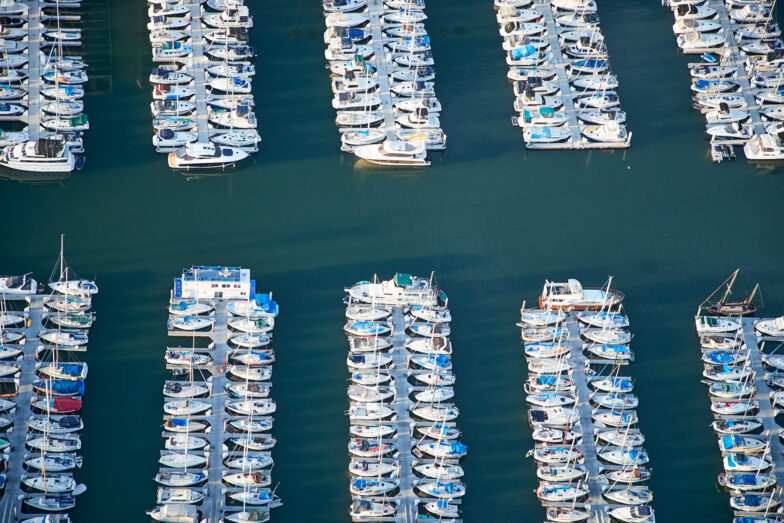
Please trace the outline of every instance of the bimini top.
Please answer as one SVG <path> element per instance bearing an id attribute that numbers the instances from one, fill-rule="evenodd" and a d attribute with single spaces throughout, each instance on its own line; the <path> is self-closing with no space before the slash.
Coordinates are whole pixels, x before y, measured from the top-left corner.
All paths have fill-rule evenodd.
<path id="1" fill-rule="evenodd" d="M 213 266 L 194 266 L 189 269 L 184 270 L 182 278 L 185 281 L 207 281 L 230 282 L 250 282 L 250 270 L 237 267 Z"/>
<path id="2" fill-rule="evenodd" d="M 396 285 L 403 287 L 408 287 L 412 285 L 412 274 L 406 273 L 396 273 L 394 277 L 394 281 Z"/>

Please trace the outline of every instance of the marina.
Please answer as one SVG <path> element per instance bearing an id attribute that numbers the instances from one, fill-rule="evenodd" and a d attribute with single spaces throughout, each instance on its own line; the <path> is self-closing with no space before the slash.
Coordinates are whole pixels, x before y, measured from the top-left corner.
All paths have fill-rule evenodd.
<path id="1" fill-rule="evenodd" d="M 256 294 L 256 281 L 250 278 L 250 270 L 237 267 L 193 266 L 175 279 L 168 306 L 168 334 L 172 342 L 165 352 L 166 369 L 171 373 L 163 387 L 164 402 L 163 449 L 160 454 L 160 469 L 155 478 L 157 486 L 157 505 L 147 512 L 152 520 L 167 523 L 231 522 L 240 523 L 270 521 L 271 510 L 282 505 L 271 476 L 273 466 L 272 451 L 277 441 L 271 434 L 277 404 L 271 399 L 271 379 L 275 353 L 270 346 L 278 306 L 269 294 Z"/>
<path id="2" fill-rule="evenodd" d="M 92 298 L 99 290 L 93 281 L 79 279 L 66 264 L 61 245 L 61 253 L 52 275 L 58 277 L 45 285 L 34 280 L 30 275 L 0 276 L 0 408 L 0 423 L 3 434 L 0 438 L 4 460 L 3 496 L 0 502 L 0 516 L 3 521 L 39 521 L 49 513 L 47 521 L 70 522 L 69 512 L 76 506 L 77 498 L 88 489 L 75 478 L 82 465 L 80 434 L 84 425 L 80 412 L 84 401 L 87 372 L 86 355 L 89 331 L 93 323 Z"/>
<path id="3" fill-rule="evenodd" d="M 349 514 L 353 522 L 389 522 L 440 521 L 461 522 L 460 509 L 466 490 L 461 462 L 468 452 L 456 423 L 459 411 L 453 402 L 455 377 L 451 365 L 452 346 L 449 339 L 451 318 L 446 297 L 432 282 L 407 274 L 398 273 L 389 281 L 359 282 L 346 290 L 346 324 L 344 328 L 349 340 L 348 369 L 351 374 L 348 387 L 350 438 L 348 443 L 351 502 Z"/>
<path id="4" fill-rule="evenodd" d="M 693 108 L 701 112 L 706 120 L 706 132 L 709 136 L 712 161 L 717 162 L 735 158 L 735 146 L 741 146 L 747 159 L 757 161 L 784 159 L 784 144 L 780 135 L 784 129 L 784 97 L 780 89 L 784 72 L 784 63 L 781 54 L 783 47 L 780 30 L 773 17 L 773 2 L 766 0 L 705 0 L 689 2 L 674 2 L 663 0 L 664 4 L 672 9 L 674 20 L 673 30 L 680 50 L 683 54 L 700 56 L 700 62 L 690 63 L 689 68 L 692 79 Z"/>
<path id="5" fill-rule="evenodd" d="M 527 149 L 606 149 L 629 148 L 632 134 L 625 128 L 626 115 L 621 109 L 617 93 L 618 79 L 610 70 L 609 55 L 599 25 L 596 3 L 592 0 L 495 0 L 496 16 L 509 70 L 507 77 L 512 84 L 515 97 L 514 108 L 518 115 L 512 118 L 513 125 L 520 127 Z"/>
<path id="6" fill-rule="evenodd" d="M 710 407 L 715 420 L 712 426 L 717 438 L 724 471 L 717 479 L 719 486 L 730 495 L 729 502 L 738 522 L 745 518 L 765 518 L 751 521 L 781 521 L 782 483 L 784 479 L 784 461 L 782 441 L 782 427 L 776 419 L 784 409 L 784 381 L 779 374 L 784 368 L 784 317 L 772 318 L 755 318 L 758 309 L 753 300 L 758 285 L 745 301 L 727 301 L 740 270 L 736 270 L 699 308 L 695 321 L 704 366 L 703 381 L 709 388 Z M 724 295 L 716 303 L 710 300 L 721 291 Z"/>
<path id="7" fill-rule="evenodd" d="M 341 151 L 354 153 L 359 159 L 371 164 L 386 166 L 421 167 L 430 165 L 429 151 L 443 151 L 446 147 L 446 135 L 441 128 L 440 119 L 441 105 L 435 94 L 435 70 L 430 41 L 425 25 L 426 16 L 424 0 L 324 0 L 326 58 L 334 96 L 331 104 L 337 113 L 335 121 L 341 136 Z"/>
<path id="8" fill-rule="evenodd" d="M 534 447 L 526 456 L 534 459 L 539 486 L 535 493 L 546 512 L 546 522 L 588 521 L 594 523 L 617 521 L 628 523 L 654 523 L 656 514 L 651 506 L 653 495 L 648 485 L 651 473 L 636 410 L 639 400 L 633 393 L 633 379 L 627 374 L 628 366 L 634 359 L 630 346 L 629 320 L 622 308 L 623 294 L 611 289 L 612 277 L 602 289 L 586 289 L 576 280 L 560 283 L 546 281 L 537 308 L 521 307 L 521 337 L 529 374 L 524 386 L 529 423 L 533 429 Z"/>
<path id="9" fill-rule="evenodd" d="M 83 58 L 70 52 L 81 45 L 80 13 L 81 1 L 56 2 L 43 0 L 20 2 L 12 0 L 3 0 L 0 4 L 0 16 L 3 20 L 0 42 L 2 50 L 0 81 L 0 122 L 9 122 L 0 128 L 0 167 L 21 172 L 39 173 L 37 181 L 50 181 L 67 178 L 70 173 L 83 167 L 85 159 L 84 137 L 89 125 L 84 109 L 84 86 L 88 81 Z"/>
<path id="10" fill-rule="evenodd" d="M 249 45 L 248 34 L 254 22 L 242 0 L 225 1 L 149 0 L 148 27 L 154 65 L 149 80 L 153 87 L 153 100 L 150 104 L 155 132 L 152 141 L 157 152 L 167 154 L 169 168 L 182 170 L 201 169 L 221 169 L 244 160 L 257 151 L 260 141 L 252 91 L 252 80 L 255 75 L 255 49 Z"/>

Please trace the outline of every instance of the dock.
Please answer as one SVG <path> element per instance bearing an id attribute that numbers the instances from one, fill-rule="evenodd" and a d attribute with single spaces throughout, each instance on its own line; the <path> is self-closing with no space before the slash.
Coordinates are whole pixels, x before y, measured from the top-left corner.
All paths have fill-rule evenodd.
<path id="1" fill-rule="evenodd" d="M 695 109 L 706 115 L 718 108 L 716 103 L 704 104 L 705 97 L 718 97 L 731 108 L 746 111 L 748 116 L 740 120 L 744 134 L 721 132 L 718 136 L 709 133 L 713 161 L 720 162 L 734 156 L 734 146 L 744 147 L 750 141 L 759 142 L 759 137 L 766 135 L 777 135 L 777 131 L 769 134 L 765 127 L 776 122 L 779 118 L 767 118 L 762 113 L 763 102 L 757 98 L 766 89 L 754 86 L 751 82 L 755 75 L 766 70 L 775 72 L 775 78 L 781 75 L 781 66 L 769 64 L 765 55 L 757 53 L 748 54 L 740 46 L 751 43 L 751 39 L 744 39 L 739 31 L 755 27 L 764 28 L 754 22 L 736 22 L 731 19 L 728 8 L 722 0 L 708 0 L 705 7 L 715 10 L 715 16 L 701 19 L 708 23 L 716 23 L 721 27 L 718 33 L 724 39 L 721 47 L 699 46 L 687 46 L 688 39 L 678 43 L 682 54 L 701 55 L 703 61 L 688 64 L 693 80 L 692 88 Z M 720 74 L 707 77 L 696 78 L 693 71 L 702 71 L 707 66 L 716 66 Z M 719 85 L 725 81 L 732 81 L 736 83 L 730 89 L 711 90 L 713 85 Z M 706 128 L 730 125 L 733 121 L 711 122 L 706 120 Z M 784 100 L 773 100 L 764 105 L 769 108 L 781 107 Z M 697 32 L 693 28 L 677 38 L 696 38 Z M 667 0 L 662 0 L 662 4 L 672 9 L 677 23 L 677 8 Z M 720 153 L 722 147 L 732 151 L 731 155 Z M 704 82 L 703 87 L 696 84 L 697 80 Z M 767 90 L 778 87 L 778 81 Z M 733 97 L 739 97 L 743 103 L 738 103 Z M 764 3 L 759 1 L 758 6 L 763 7 Z M 763 66 L 758 71 L 757 65 Z M 779 43 L 776 39 L 770 42 Z"/>
<path id="2" fill-rule="evenodd" d="M 94 319 L 91 295 L 98 291 L 91 281 L 94 288 L 91 294 L 79 294 L 72 290 L 67 296 L 40 284 L 23 294 L 12 298 L 0 295 L 0 311 L 4 315 L 19 316 L 23 321 L 11 322 L 1 330 L 6 343 L 2 343 L 4 374 L 0 381 L 4 406 L 3 418 L 10 423 L 2 427 L 3 437 L 10 445 L 2 451 L 6 467 L 0 511 L 0 522 L 9 523 L 47 515 L 47 510 L 34 506 L 37 499 L 47 503 L 64 502 L 57 511 L 67 516 L 87 487 L 78 483 L 78 469 L 82 464 L 80 435 L 83 427 L 81 413 L 85 393 L 84 382 L 87 372 L 85 362 L 89 330 Z M 57 310 L 67 297 L 71 305 L 79 304 L 79 310 L 68 315 Z M 83 345 L 77 350 L 60 350 L 76 340 L 72 336 L 84 337 L 77 342 Z M 52 471 L 53 464 L 50 460 L 58 460 L 63 469 Z M 80 322 L 81 328 L 67 324 L 77 322 L 78 316 L 88 321 Z M 18 371 L 9 373 L 8 366 L 18 366 Z M 61 278 L 56 284 L 65 281 L 61 270 Z M 44 463 L 30 461 L 46 459 Z"/>
<path id="3" fill-rule="evenodd" d="M 627 319 L 621 306 L 622 294 L 610 289 L 611 279 L 602 290 L 605 302 L 592 304 L 583 312 L 577 312 L 569 305 L 560 305 L 554 309 L 521 309 L 521 336 L 529 373 L 525 385 L 529 424 L 534 430 L 535 447 L 526 455 L 535 459 L 540 486 L 535 492 L 542 506 L 548 510 L 548 521 L 578 520 L 593 523 L 606 523 L 612 520 L 614 510 L 624 507 L 631 497 L 645 510 L 653 512 L 649 487 L 650 472 L 642 435 L 637 426 L 636 408 L 637 398 L 632 393 L 631 380 L 622 387 L 616 380 L 633 360 Z M 547 282 L 544 290 L 557 296 L 565 284 Z M 607 300 L 607 296 L 616 296 L 615 304 Z M 570 288 L 580 283 L 569 279 Z M 612 359 L 607 352 L 608 347 L 614 350 Z M 543 295 L 541 303 L 548 304 L 548 299 Z"/>
<path id="4" fill-rule="evenodd" d="M 763 430 L 760 435 L 769 443 L 769 449 L 767 453 L 773 461 L 773 470 L 779 484 L 784 485 L 784 446 L 778 436 L 782 428 L 776 421 L 776 417 L 781 411 L 772 406 L 771 395 L 775 392 L 768 384 L 766 379 L 770 372 L 765 367 L 761 357 L 764 353 L 763 348 L 767 345 L 773 345 L 774 351 L 770 351 L 766 354 L 784 354 L 781 347 L 784 342 L 784 338 L 765 341 L 761 341 L 754 329 L 755 318 L 743 318 L 741 325 L 741 337 L 749 351 L 749 363 L 753 373 L 756 393 L 755 398 L 759 405 L 759 409 L 756 417 L 763 421 Z"/>
<path id="5" fill-rule="evenodd" d="M 558 83 L 568 121 L 567 125 L 571 135 L 566 144 L 575 145 L 583 141 L 574 103 L 571 87 L 569 83 L 569 73 L 567 69 L 568 62 L 563 57 L 561 43 L 553 12 L 553 8 L 549 0 L 543 0 L 536 3 L 535 7 L 543 16 L 546 23 L 546 35 L 549 41 L 549 48 L 553 58 L 553 65 Z M 541 148 L 542 144 L 528 143 L 527 148 Z"/>
<path id="6" fill-rule="evenodd" d="M 41 129 L 41 92 L 43 71 L 40 57 L 41 45 L 41 13 L 39 0 L 33 0 L 28 3 L 29 7 L 28 22 L 28 75 L 28 109 L 26 122 L 28 126 L 28 133 L 31 140 L 36 140 L 40 137 Z"/>
<path id="7" fill-rule="evenodd" d="M 71 49 L 81 45 L 81 33 L 77 27 L 82 17 L 77 13 L 82 4 L 74 4 L 59 11 L 55 5 L 39 0 L 24 0 L 13 5 L 20 8 L 24 6 L 28 11 L 18 16 L 26 21 L 21 27 L 13 27 L 13 31 L 22 31 L 27 33 L 22 37 L 7 38 L 4 43 L 3 62 L 5 96 L 3 100 L 8 106 L 0 117 L 0 122 L 8 122 L 13 125 L 2 127 L 2 146 L 11 146 L 43 138 L 62 137 L 65 144 L 76 157 L 75 168 L 79 169 L 83 166 L 84 142 L 85 131 L 89 128 L 83 105 L 75 106 L 72 102 L 81 101 L 88 77 L 84 70 L 85 64 L 82 57 L 71 55 Z M 60 89 L 75 88 L 75 93 L 54 92 L 55 86 Z M 52 37 L 59 28 L 68 38 Z"/>
<path id="8" fill-rule="evenodd" d="M 576 391 L 577 405 L 577 411 L 579 415 L 579 426 L 583 435 L 582 443 L 577 447 L 582 451 L 588 473 L 587 484 L 590 490 L 588 501 L 594 520 L 598 522 L 609 520 L 607 513 L 608 504 L 602 495 L 603 490 L 609 483 L 601 472 L 601 465 L 598 459 L 597 447 L 594 437 L 597 431 L 592 419 L 592 414 L 595 409 L 590 403 L 590 399 L 593 393 L 588 386 L 587 374 L 582 369 L 590 369 L 590 362 L 585 358 L 582 348 L 584 343 L 581 339 L 579 326 L 574 312 L 569 312 L 565 324 L 569 334 L 568 342 L 572 360 L 575 366 L 572 376 Z"/>
<path id="9" fill-rule="evenodd" d="M 381 24 L 385 9 L 383 0 L 369 0 L 367 12 L 370 20 L 369 25 L 372 36 L 371 40 L 374 52 L 372 64 L 376 68 L 379 87 L 376 91 L 380 98 L 384 116 L 381 128 L 384 132 L 387 140 L 395 140 L 395 112 L 393 108 L 392 94 L 390 90 L 390 69 L 394 69 L 395 65 L 388 54 L 384 45 L 384 37 Z"/>
<path id="10" fill-rule="evenodd" d="M 176 279 L 169 306 L 183 306 L 182 312 L 170 315 L 167 333 L 174 343 L 166 350 L 184 354 L 184 359 L 170 361 L 166 367 L 172 373 L 164 386 L 165 402 L 189 399 L 188 405 L 201 404 L 198 411 L 184 414 L 164 412 L 164 447 L 161 458 L 171 453 L 187 460 L 189 454 L 204 457 L 203 463 L 187 467 L 177 467 L 161 463 L 160 472 L 202 472 L 207 478 L 187 486 L 192 495 L 203 496 L 198 508 L 200 517 L 209 523 L 216 523 L 237 512 L 255 510 L 258 517 L 281 504 L 271 481 L 272 459 L 267 460 L 276 441 L 270 435 L 275 407 L 268 394 L 257 396 L 238 395 L 230 391 L 230 385 L 258 386 L 269 390 L 272 382 L 248 377 L 243 382 L 229 373 L 237 362 L 232 358 L 263 352 L 273 357 L 261 363 L 248 363 L 246 369 L 271 369 L 275 354 L 269 349 L 271 326 L 264 345 L 259 334 L 260 348 L 244 348 L 231 342 L 232 338 L 251 335 L 231 329 L 228 324 L 238 317 L 226 308 L 232 303 L 245 302 L 249 296 L 255 296 L 255 283 L 246 269 L 223 267 L 204 267 L 198 266 L 185 271 L 182 278 Z M 271 402 L 272 409 L 269 415 L 240 415 L 228 408 L 229 401 L 250 402 L 245 405 L 255 411 L 256 401 Z M 154 510 L 162 511 L 177 505 L 176 500 L 160 499 L 167 486 L 158 484 L 159 504 Z M 245 506 L 232 495 L 250 495 L 257 491 L 267 499 L 258 503 L 248 502 Z M 179 320 L 209 322 L 204 328 L 189 330 L 175 323 Z M 268 428 L 258 430 L 249 426 L 239 427 L 232 422 L 249 423 L 269 419 Z M 177 391 L 189 387 L 197 388 L 185 396 L 177 395 Z M 178 438 L 186 443 L 174 448 L 169 444 Z M 188 431 L 179 428 L 190 423 L 198 424 Z M 215 290 L 211 285 L 221 285 L 223 289 L 231 287 L 231 291 Z M 246 308 L 252 310 L 254 301 L 249 299 Z M 231 482 L 226 478 L 233 475 L 242 476 Z M 230 463 L 237 459 L 246 460 L 238 465 Z M 195 439 L 196 446 L 191 449 L 191 438 Z M 195 304 L 194 315 L 187 313 Z M 263 450 L 250 448 L 257 443 Z M 232 283 L 212 284 L 216 281 Z M 207 442 L 201 447 L 200 439 Z"/>
<path id="11" fill-rule="evenodd" d="M 396 141 L 420 141 L 427 151 L 445 150 L 446 135 L 441 128 L 439 116 L 442 109 L 434 91 L 435 72 L 429 38 L 425 26 L 424 2 L 418 3 L 410 9 L 394 9 L 386 5 L 384 0 L 369 0 L 364 8 L 350 13 L 341 14 L 335 6 L 325 6 L 325 34 L 327 69 L 331 71 L 334 98 L 332 104 L 338 115 L 336 121 L 341 139 L 341 151 L 354 152 L 358 147 Z M 365 24 L 347 24 L 341 16 L 367 16 Z"/>
<path id="12" fill-rule="evenodd" d="M 782 354 L 781 349 L 784 345 L 784 335 L 778 338 L 764 336 L 755 330 L 755 325 L 761 318 L 735 316 L 731 317 L 717 317 L 718 321 L 737 322 L 737 331 L 728 331 L 707 333 L 698 331 L 702 356 L 718 353 L 718 349 L 705 346 L 706 340 L 721 339 L 737 344 L 736 348 L 722 349 L 724 353 L 737 357 L 741 355 L 743 350 L 749 350 L 745 360 L 723 365 L 722 370 L 745 372 L 746 376 L 739 380 L 717 379 L 703 381 L 708 385 L 720 383 L 750 388 L 750 394 L 745 394 L 739 398 L 710 395 L 711 405 L 744 405 L 740 402 L 755 401 L 757 407 L 732 415 L 724 415 L 713 411 L 714 420 L 731 420 L 735 422 L 761 422 L 761 428 L 751 431 L 738 432 L 737 436 L 756 441 L 764 445 L 763 451 L 747 451 L 742 448 L 735 448 L 735 443 L 729 448 L 722 449 L 722 456 L 750 455 L 769 460 L 769 464 L 744 473 L 749 476 L 768 478 L 772 475 L 775 479 L 774 485 L 765 488 L 744 490 L 743 494 L 770 494 L 777 506 L 782 500 L 780 485 L 784 485 L 784 448 L 778 433 L 783 429 L 775 419 L 781 412 L 772 402 L 774 393 L 781 390 L 768 380 L 781 372 L 765 362 L 764 358 Z M 733 507 L 735 517 L 751 516 L 754 511 Z M 716 431 L 716 440 L 723 446 L 725 439 L 735 435 Z M 768 517 L 780 517 L 778 510 L 769 510 Z M 738 492 L 726 486 L 730 496 L 736 496 Z M 734 472 L 724 463 L 725 474 Z M 709 363 L 704 363 L 706 369 L 719 366 Z M 704 318 L 698 315 L 697 320 Z"/>
<path id="13" fill-rule="evenodd" d="M 175 3 L 151 4 L 148 11 L 150 21 L 148 25 L 154 66 L 150 79 L 153 90 L 151 109 L 155 134 L 152 140 L 157 152 L 167 154 L 185 150 L 192 144 L 206 145 L 210 143 L 249 153 L 257 153 L 261 139 L 258 130 L 258 121 L 253 110 L 252 79 L 256 73 L 253 61 L 257 53 L 248 43 L 248 33 L 254 24 L 248 8 L 241 2 L 210 7 L 209 3 L 183 0 Z M 185 18 L 187 25 L 173 28 L 160 24 L 163 17 L 177 21 Z M 166 14 L 169 8 L 187 8 L 182 17 Z M 189 156 L 200 157 L 207 154 L 202 147 L 190 149 Z M 217 166 L 226 166 L 239 160 L 235 160 Z"/>
<path id="14" fill-rule="evenodd" d="M 399 303 L 390 303 L 377 305 L 349 303 L 346 328 L 352 344 L 355 340 L 367 341 L 372 351 L 349 351 L 349 361 L 356 363 L 361 354 L 371 358 L 389 358 L 390 362 L 382 367 L 363 369 L 349 365 L 353 384 L 360 383 L 354 380 L 361 372 L 370 375 L 366 389 L 371 396 L 361 401 L 350 397 L 349 423 L 352 431 L 352 444 L 364 441 L 371 445 L 394 445 L 394 452 L 384 452 L 365 456 L 349 451 L 352 462 L 363 462 L 368 466 L 392 466 L 391 471 L 377 476 L 363 476 L 350 469 L 352 489 L 356 487 L 358 491 L 352 493 L 351 520 L 356 523 L 380 522 L 397 523 L 413 523 L 424 517 L 439 519 L 444 514 L 436 514 L 427 508 L 428 504 L 438 500 L 425 490 L 437 477 L 417 472 L 416 467 L 429 466 L 461 471 L 457 476 L 446 475 L 440 478 L 441 482 L 453 485 L 454 490 L 440 493 L 441 499 L 454 513 L 447 519 L 459 523 L 463 521 L 458 516 L 465 489 L 460 461 L 465 454 L 465 447 L 452 435 L 442 441 L 427 431 L 441 427 L 442 431 L 457 431 L 456 421 L 445 414 L 442 419 L 430 420 L 419 417 L 412 410 L 421 407 L 445 407 L 453 404 L 451 385 L 429 386 L 417 379 L 418 373 L 428 370 L 421 366 L 423 354 L 407 347 L 409 343 L 435 344 L 410 329 L 413 324 L 424 325 L 411 315 L 408 307 Z M 392 325 L 384 337 L 360 336 L 350 329 L 363 329 L 369 322 L 356 321 L 350 315 L 370 309 L 388 312 L 386 319 L 372 325 Z M 379 480 L 395 482 L 395 488 L 383 493 L 363 492 L 356 485 L 364 480 L 371 481 Z M 352 414 L 352 409 L 373 408 L 390 408 L 391 414 L 376 421 L 370 421 Z M 374 379 L 381 383 L 388 383 L 382 379 L 394 382 L 394 395 L 382 401 L 374 400 Z M 357 436 L 352 430 L 363 426 L 388 427 L 389 433 L 378 438 Z M 367 502 L 394 508 L 386 514 L 360 512 L 353 509 Z M 444 402 L 421 396 L 424 391 L 435 394 L 437 390 L 450 394 Z M 430 449 L 430 444 L 440 450 L 443 445 L 451 451 L 439 456 Z M 448 344 L 448 330 L 440 342 Z M 420 357 L 419 364 L 412 359 L 415 354 Z M 443 379 L 452 374 L 445 370 Z M 380 348 L 372 349 L 373 342 Z"/>
<path id="15" fill-rule="evenodd" d="M 29 452 L 25 443 L 28 436 L 27 429 L 27 423 L 32 413 L 31 406 L 34 397 L 32 385 L 36 378 L 36 370 L 35 350 L 39 341 L 38 336 L 43 327 L 41 319 L 43 306 L 42 301 L 43 296 L 37 295 L 29 298 L 28 304 L 24 312 L 26 323 L 25 328 L 11 331 L 22 332 L 25 337 L 21 340 L 25 343 L 9 346 L 23 350 L 22 355 L 16 362 L 21 367 L 21 371 L 15 380 L 17 385 L 17 395 L 13 398 L 17 405 L 12 414 L 13 425 L 8 429 L 9 440 L 11 444 L 10 451 L 7 456 L 8 470 L 6 474 L 6 482 L 5 491 L 1 505 L 0 515 L 4 517 L 3 521 L 17 521 L 22 513 L 22 501 L 26 493 L 22 490 L 21 479 L 26 472 L 24 468 L 25 455 Z"/>
<path id="16" fill-rule="evenodd" d="M 601 107 L 588 105 L 578 109 L 577 99 L 584 96 L 602 96 L 608 92 L 615 96 L 615 89 L 597 85 L 579 87 L 574 82 L 580 79 L 608 80 L 615 77 L 608 72 L 588 71 L 583 75 L 575 66 L 582 59 L 595 59 L 609 62 L 609 56 L 584 47 L 582 57 L 571 57 L 566 51 L 570 44 L 580 47 L 584 42 L 568 40 L 564 35 L 575 30 L 556 21 L 557 16 L 568 15 L 570 11 L 560 10 L 549 0 L 538 0 L 530 7 L 539 14 L 539 19 L 531 21 L 530 26 L 541 25 L 541 33 L 530 35 L 519 28 L 509 31 L 507 25 L 519 23 L 513 20 L 517 16 L 511 5 L 502 7 L 497 13 L 497 20 L 503 36 L 507 64 L 510 68 L 508 79 L 517 84 L 515 109 L 519 115 L 512 118 L 512 123 L 522 129 L 527 148 L 541 150 L 621 149 L 630 147 L 631 134 L 626 131 L 624 114 L 617 103 L 608 106 L 624 118 L 613 117 L 600 122 L 582 121 L 578 110 L 598 109 Z M 586 45 L 603 44 L 604 40 L 597 21 L 591 29 L 582 29 L 592 35 Z M 599 124 L 602 137 L 596 136 L 595 127 Z M 615 127 L 604 127 L 609 124 Z"/>
<path id="17" fill-rule="evenodd" d="M 206 65 L 208 62 L 204 55 L 204 43 L 201 16 L 201 3 L 194 3 L 191 7 L 190 15 L 191 17 L 190 31 L 192 52 L 192 59 L 189 64 L 194 78 L 194 86 L 196 93 L 195 98 L 198 141 L 203 144 L 209 140 L 207 99 L 206 76 Z"/>

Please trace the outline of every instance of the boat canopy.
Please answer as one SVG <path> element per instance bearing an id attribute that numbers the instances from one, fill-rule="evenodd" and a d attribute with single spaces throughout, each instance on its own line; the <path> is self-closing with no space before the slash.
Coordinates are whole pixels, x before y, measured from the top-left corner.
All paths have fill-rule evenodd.
<path id="1" fill-rule="evenodd" d="M 61 154 L 65 146 L 64 140 L 55 138 L 41 138 L 36 141 L 35 146 L 35 154 L 48 158 L 56 158 Z"/>
<path id="2" fill-rule="evenodd" d="M 396 273 L 394 277 L 394 281 L 397 286 L 403 287 L 407 287 L 412 285 L 412 275 L 407 273 Z"/>

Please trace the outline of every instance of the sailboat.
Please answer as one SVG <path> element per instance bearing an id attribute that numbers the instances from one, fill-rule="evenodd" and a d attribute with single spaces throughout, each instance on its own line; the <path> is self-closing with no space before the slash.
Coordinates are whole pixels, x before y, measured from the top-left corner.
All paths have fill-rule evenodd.
<path id="1" fill-rule="evenodd" d="M 724 316 L 744 316 L 753 315 L 757 310 L 757 305 L 753 303 L 754 297 L 759 289 L 759 284 L 756 284 L 750 295 L 744 301 L 728 301 L 730 294 L 741 269 L 737 269 L 701 304 L 700 308 L 710 314 Z M 718 293 L 722 289 L 726 289 L 718 302 L 714 303 L 710 303 L 711 298 Z"/>

